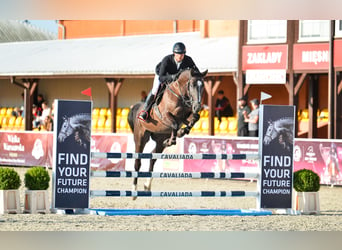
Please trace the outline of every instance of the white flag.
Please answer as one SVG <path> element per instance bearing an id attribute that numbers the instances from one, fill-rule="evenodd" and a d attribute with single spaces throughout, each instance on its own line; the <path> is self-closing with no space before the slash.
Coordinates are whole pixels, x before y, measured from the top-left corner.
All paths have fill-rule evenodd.
<path id="1" fill-rule="evenodd" d="M 261 104 L 263 100 L 270 99 L 272 96 L 264 92 L 261 92 L 261 96 L 260 101 Z"/>

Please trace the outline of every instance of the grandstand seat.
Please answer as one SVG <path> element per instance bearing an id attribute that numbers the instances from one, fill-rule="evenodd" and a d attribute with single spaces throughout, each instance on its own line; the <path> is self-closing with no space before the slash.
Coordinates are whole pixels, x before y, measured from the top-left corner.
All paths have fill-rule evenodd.
<path id="1" fill-rule="evenodd" d="M 12 117 L 9 117 L 7 126 L 8 130 L 13 130 L 15 125 L 16 117 L 14 116 L 10 116 Z"/>
<path id="2" fill-rule="evenodd" d="M 237 133 L 237 119 L 234 117 L 229 117 L 228 120 L 229 124 L 228 122 L 228 132 L 231 133 Z"/>
<path id="3" fill-rule="evenodd" d="M 99 115 L 99 108 L 94 108 L 92 112 L 92 117 L 95 118 L 93 117 L 98 117 Z"/>
<path id="4" fill-rule="evenodd" d="M 107 115 L 107 108 L 101 108 L 99 114 L 100 117 L 106 117 Z"/>
<path id="5" fill-rule="evenodd" d="M 104 131 L 106 133 L 110 133 L 111 131 L 111 118 L 107 118 L 106 122 L 105 120 Z"/>
<path id="6" fill-rule="evenodd" d="M 0 116 L 5 116 L 6 114 L 7 108 L 6 107 L 2 107 L 0 110 Z"/>
<path id="7" fill-rule="evenodd" d="M 8 120 L 9 122 L 9 117 L 5 116 L 2 118 L 1 125 L 1 129 L 6 130 L 7 130 Z"/>
<path id="8" fill-rule="evenodd" d="M 107 115 L 106 113 L 107 117 L 108 118 L 112 116 L 111 110 L 109 107 L 107 110 Z"/>
<path id="9" fill-rule="evenodd" d="M 116 115 L 118 116 L 122 115 L 121 114 L 122 109 L 121 108 L 117 108 L 116 111 Z"/>
<path id="10" fill-rule="evenodd" d="M 202 120 L 201 119 L 195 123 L 191 131 L 189 132 L 192 133 L 199 133 L 200 132 Z"/>
<path id="11" fill-rule="evenodd" d="M 97 126 L 98 118 L 96 117 L 92 117 L 92 132 L 95 132 L 97 128 Z"/>
<path id="12" fill-rule="evenodd" d="M 229 123 L 227 118 L 223 117 L 221 122 L 219 126 L 219 129 L 220 133 L 228 133 L 228 127 Z"/>
<path id="13" fill-rule="evenodd" d="M 322 109 L 319 115 L 320 118 L 324 119 L 324 118 L 328 119 L 329 115 L 329 110 L 327 108 L 323 108 L 325 109 Z"/>
<path id="14" fill-rule="evenodd" d="M 200 116 L 203 117 L 208 117 L 209 113 L 209 111 L 205 109 L 203 109 L 202 111 L 201 109 Z"/>
<path id="15" fill-rule="evenodd" d="M 13 108 L 7 108 L 6 113 L 7 118 L 8 117 L 12 116 Z"/>
<path id="16" fill-rule="evenodd" d="M 301 119 L 302 119 L 306 120 L 310 118 L 309 117 L 308 109 L 303 109 L 301 113 Z"/>
<path id="17" fill-rule="evenodd" d="M 21 130 L 21 126 L 23 118 L 24 117 L 18 116 L 15 121 L 14 128 L 14 130 Z"/>
<path id="18" fill-rule="evenodd" d="M 201 125 L 201 133 L 208 133 L 209 129 L 209 122 L 207 117 L 203 118 L 199 118 L 202 120 Z"/>
<path id="19" fill-rule="evenodd" d="M 128 128 L 129 128 L 128 125 L 127 117 L 121 117 L 119 120 L 119 124 L 118 128 L 119 132 L 127 132 Z"/>
<path id="20" fill-rule="evenodd" d="M 100 117 L 97 122 L 97 126 L 96 131 L 99 132 L 103 132 L 104 130 L 106 120 L 107 119 L 103 118 Z"/>
<path id="21" fill-rule="evenodd" d="M 121 116 L 124 116 L 122 117 L 126 116 L 127 117 L 129 112 L 129 108 L 123 108 L 121 112 Z"/>

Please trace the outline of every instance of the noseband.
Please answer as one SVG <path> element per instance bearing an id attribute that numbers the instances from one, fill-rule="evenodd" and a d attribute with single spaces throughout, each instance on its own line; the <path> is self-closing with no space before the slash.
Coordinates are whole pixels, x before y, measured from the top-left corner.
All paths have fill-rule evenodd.
<path id="1" fill-rule="evenodd" d="M 191 78 L 191 74 L 189 78 L 189 79 L 186 84 L 187 86 L 187 91 L 188 95 L 182 93 L 180 85 L 178 79 L 174 82 L 177 86 L 179 91 L 179 94 L 178 94 L 173 90 L 171 89 L 170 85 L 172 85 L 172 83 L 166 85 L 168 90 L 179 99 L 181 99 L 183 104 L 187 107 L 190 108 L 192 107 L 194 103 L 193 98 L 190 94 L 189 96 L 190 90 L 190 84 L 189 84 L 192 77 Z"/>

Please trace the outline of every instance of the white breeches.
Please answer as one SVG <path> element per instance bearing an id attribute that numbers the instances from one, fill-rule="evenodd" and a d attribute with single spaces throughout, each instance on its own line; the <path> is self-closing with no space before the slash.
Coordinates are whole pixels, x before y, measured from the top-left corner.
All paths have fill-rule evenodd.
<path id="1" fill-rule="evenodd" d="M 159 76 L 157 75 L 155 75 L 153 83 L 153 86 L 151 92 L 153 95 L 156 95 L 158 91 L 160 85 Z"/>

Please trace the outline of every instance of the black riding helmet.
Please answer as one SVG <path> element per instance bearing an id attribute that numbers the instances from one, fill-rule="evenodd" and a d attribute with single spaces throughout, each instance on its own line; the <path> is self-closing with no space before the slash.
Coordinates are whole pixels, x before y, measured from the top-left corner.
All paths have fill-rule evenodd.
<path id="1" fill-rule="evenodd" d="M 186 53 L 186 49 L 185 45 L 181 42 L 178 42 L 174 44 L 173 49 L 173 53 L 181 54 L 185 54 Z"/>

